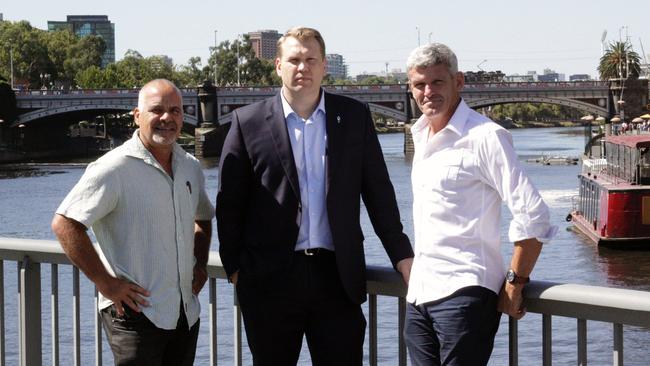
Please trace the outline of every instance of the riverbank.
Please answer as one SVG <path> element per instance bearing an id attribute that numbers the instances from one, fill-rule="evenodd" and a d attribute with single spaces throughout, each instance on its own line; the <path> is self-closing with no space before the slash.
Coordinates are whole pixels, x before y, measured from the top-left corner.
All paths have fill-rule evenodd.
<path id="1" fill-rule="evenodd" d="M 521 121 L 517 122 L 507 121 L 499 121 L 498 124 L 507 129 L 536 128 L 546 128 L 569 127 L 581 127 L 584 125 L 580 122 L 564 121 L 554 121 L 550 122 L 546 121 L 545 122 L 535 121 Z M 379 134 L 396 133 L 400 133 L 404 132 L 405 126 L 410 126 L 409 124 L 404 126 L 394 127 L 375 127 L 376 132 Z"/>
<path id="2" fill-rule="evenodd" d="M 560 127 L 581 127 L 582 123 L 578 122 L 568 121 L 554 121 L 550 122 L 530 121 L 521 121 L 517 122 L 513 122 L 511 127 L 505 127 L 508 128 L 539 128 Z"/>

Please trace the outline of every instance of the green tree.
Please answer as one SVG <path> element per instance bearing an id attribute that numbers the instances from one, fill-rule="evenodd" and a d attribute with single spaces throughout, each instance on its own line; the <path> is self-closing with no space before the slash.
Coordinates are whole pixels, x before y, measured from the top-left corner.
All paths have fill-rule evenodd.
<path id="1" fill-rule="evenodd" d="M 47 53 L 48 53 L 53 68 L 51 74 L 52 80 L 72 80 L 75 75 L 66 75 L 64 65 L 69 56 L 71 46 L 77 43 L 78 39 L 70 30 L 61 30 L 50 33 L 46 40 Z"/>
<path id="2" fill-rule="evenodd" d="M 218 65 L 217 70 L 218 86 L 232 86 L 237 85 L 238 81 L 242 85 L 280 85 L 280 80 L 275 71 L 274 65 L 272 61 L 257 58 L 250 42 L 249 38 L 246 34 L 242 40 L 238 39 L 232 42 L 225 41 L 218 45 L 215 53 L 213 48 L 213 53 L 209 59 L 208 63 L 209 67 L 209 78 L 214 81 L 214 64 Z M 239 66 L 237 59 L 239 54 Z"/>
<path id="3" fill-rule="evenodd" d="M 603 56 L 601 57 L 598 69 L 601 80 L 622 79 L 628 78 L 635 79 L 639 78 L 641 58 L 633 49 L 631 44 L 627 42 L 618 42 L 610 43 Z"/>
<path id="4" fill-rule="evenodd" d="M 102 55 L 106 49 L 106 45 L 104 41 L 101 37 L 93 35 L 89 35 L 79 39 L 78 37 L 75 42 L 69 45 L 66 58 L 63 64 L 63 70 L 66 81 L 73 81 L 74 77 L 79 71 L 95 66 L 99 67 L 101 65 Z"/>
<path id="5" fill-rule="evenodd" d="M 48 56 L 47 49 L 45 42 L 46 32 L 32 27 L 29 22 L 25 21 L 14 22 L 6 21 L 0 23 L 0 51 L 0 71 L 8 80 L 10 77 L 10 58 L 9 51 L 13 49 L 13 59 L 14 77 L 16 85 L 25 85 L 32 88 L 39 88 L 41 81 L 40 74 L 46 73 L 51 74 L 53 70 L 51 61 Z"/>
<path id="6" fill-rule="evenodd" d="M 208 66 L 202 67 L 200 57 L 191 57 L 186 65 L 175 66 L 172 80 L 176 85 L 186 87 L 193 87 L 199 85 L 205 80 L 211 77 L 210 71 Z M 214 80 L 213 75 L 211 80 Z"/>

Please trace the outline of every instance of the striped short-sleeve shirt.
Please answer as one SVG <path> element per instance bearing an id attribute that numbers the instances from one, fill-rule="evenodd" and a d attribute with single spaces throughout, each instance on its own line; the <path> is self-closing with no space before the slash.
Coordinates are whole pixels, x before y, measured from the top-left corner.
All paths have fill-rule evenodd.
<path id="1" fill-rule="evenodd" d="M 212 219 L 214 210 L 205 190 L 205 179 L 199 161 L 175 144 L 173 152 L 172 163 L 173 177 L 169 176 L 142 143 L 137 130 L 131 139 L 89 165 L 82 177 L 57 209 L 57 213 L 91 227 L 97 239 L 100 256 L 110 274 L 133 282 L 151 292 L 148 300 L 151 306 L 143 307 L 144 314 L 158 327 L 164 329 L 175 329 L 180 313 L 181 299 L 190 327 L 199 319 L 200 309 L 198 298 L 192 293 L 191 284 L 195 260 L 194 253 L 194 221 Z M 100 294 L 99 309 L 110 306 L 111 302 Z"/>

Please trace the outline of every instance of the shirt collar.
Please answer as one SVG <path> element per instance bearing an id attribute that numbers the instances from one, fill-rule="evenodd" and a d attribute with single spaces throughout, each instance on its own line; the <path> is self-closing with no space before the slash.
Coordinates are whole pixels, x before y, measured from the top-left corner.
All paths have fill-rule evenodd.
<path id="1" fill-rule="evenodd" d="M 131 156 L 142 160 L 152 165 L 158 166 L 160 165 L 155 158 L 151 153 L 144 145 L 141 140 L 139 136 L 139 129 L 136 129 L 130 139 L 124 143 L 126 150 L 125 155 Z M 172 156 L 172 160 L 174 160 L 178 157 L 182 155 L 179 154 L 184 151 L 179 144 L 175 142 L 173 147 Z"/>
<path id="2" fill-rule="evenodd" d="M 302 120 L 302 119 L 292 108 L 281 91 L 280 93 L 281 95 L 282 106 L 285 119 L 288 119 L 291 114 L 293 114 Z M 316 114 L 319 110 L 325 115 L 325 109 L 324 92 L 321 87 L 320 95 L 320 99 L 318 104 L 316 108 L 312 114 L 312 116 Z"/>
<path id="3" fill-rule="evenodd" d="M 455 133 L 460 136 L 462 135 L 470 110 L 470 109 L 462 98 L 461 99 L 457 107 L 452 116 L 443 130 L 447 129 Z M 426 117 L 427 116 L 422 115 L 411 128 L 412 135 L 418 134 L 422 132 L 430 126 Z"/>

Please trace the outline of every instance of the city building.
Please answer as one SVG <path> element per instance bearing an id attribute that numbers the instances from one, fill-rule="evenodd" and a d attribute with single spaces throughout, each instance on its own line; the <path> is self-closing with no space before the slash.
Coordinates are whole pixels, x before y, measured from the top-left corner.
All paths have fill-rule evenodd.
<path id="1" fill-rule="evenodd" d="M 101 37 L 104 41 L 106 45 L 106 49 L 102 57 L 102 61 L 101 66 L 104 67 L 110 63 L 115 63 L 115 34 L 114 23 L 111 23 L 106 15 L 68 15 L 66 21 L 48 21 L 48 31 L 54 31 L 67 29 L 71 31 L 76 35 L 80 37 L 91 35 L 95 35 Z"/>
<path id="2" fill-rule="evenodd" d="M 587 81 L 591 80 L 591 79 L 590 75 L 586 74 L 574 74 L 569 76 L 569 81 Z"/>
<path id="3" fill-rule="evenodd" d="M 270 60 L 274 60 L 276 56 L 277 42 L 281 36 L 277 30 L 259 30 L 257 31 L 248 33 L 249 39 L 257 58 L 265 59 Z"/>
<path id="4" fill-rule="evenodd" d="M 650 79 L 650 63 L 646 62 L 647 63 L 642 63 L 640 66 L 641 71 L 640 74 L 640 78 Z M 648 54 L 648 59 L 650 59 L 650 54 Z M 1 13 L 0 15 L 1 17 Z"/>
<path id="5" fill-rule="evenodd" d="M 0 13 L 0 22 L 4 21 L 3 20 L 3 13 Z"/>
<path id="6" fill-rule="evenodd" d="M 327 73 L 333 80 L 346 79 L 347 77 L 347 66 L 344 59 L 342 55 L 338 54 L 326 54 L 327 66 Z"/>
<path id="7" fill-rule="evenodd" d="M 565 81 L 565 75 L 563 74 L 558 73 L 553 70 L 549 69 L 544 69 L 544 71 L 543 75 L 539 75 L 538 77 L 538 81 L 543 82 L 560 82 Z"/>
<path id="8" fill-rule="evenodd" d="M 408 81 L 408 76 L 406 72 L 399 68 L 394 68 L 389 72 L 387 73 L 387 77 L 395 79 L 398 83 L 404 83 Z"/>
<path id="9" fill-rule="evenodd" d="M 506 82 L 534 82 L 538 81 L 538 76 L 536 71 L 528 71 L 526 75 L 521 75 L 516 73 L 511 75 L 506 75 L 503 80 Z"/>

